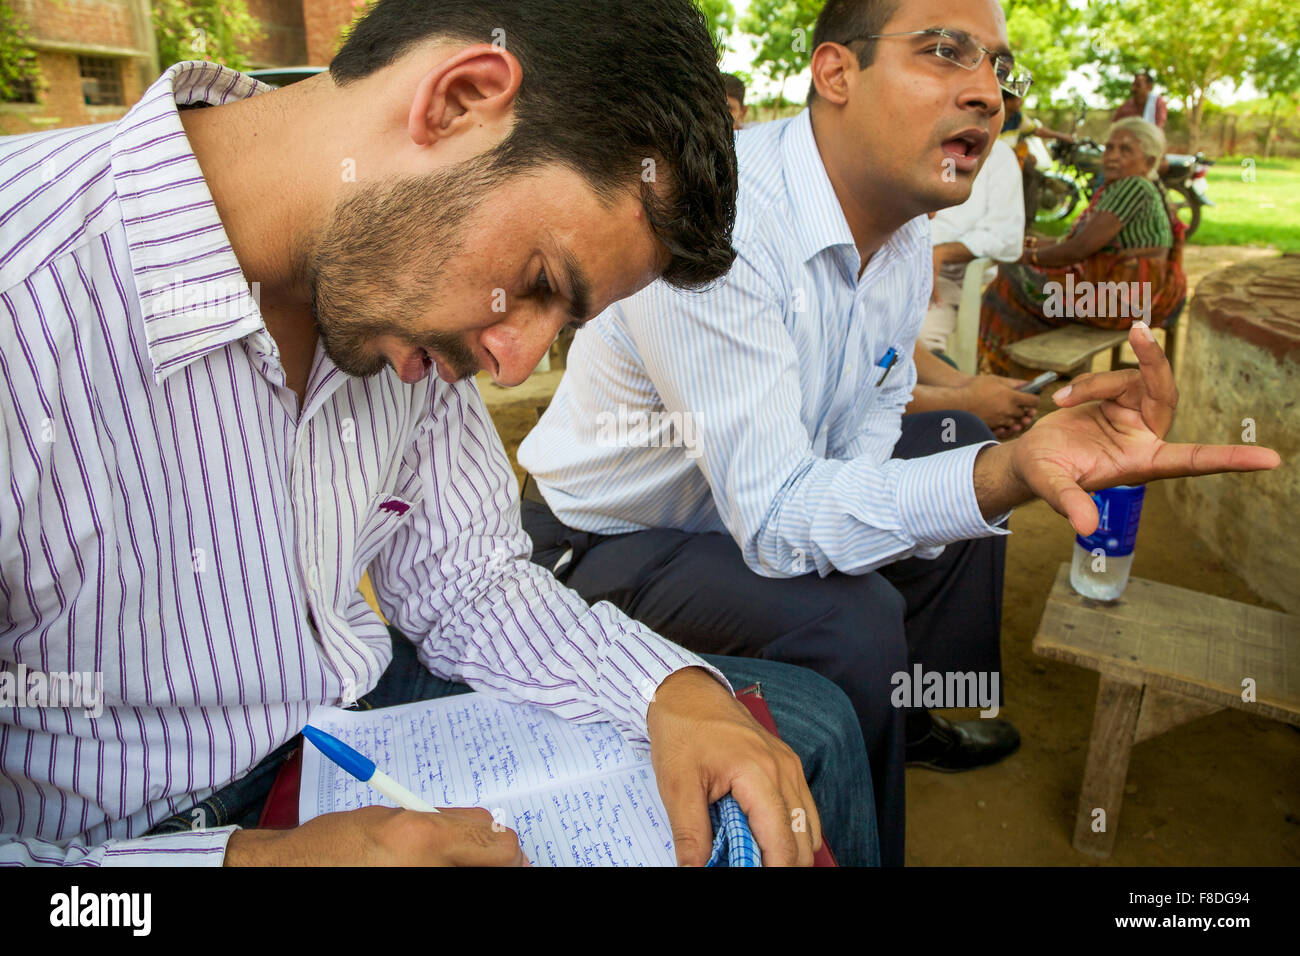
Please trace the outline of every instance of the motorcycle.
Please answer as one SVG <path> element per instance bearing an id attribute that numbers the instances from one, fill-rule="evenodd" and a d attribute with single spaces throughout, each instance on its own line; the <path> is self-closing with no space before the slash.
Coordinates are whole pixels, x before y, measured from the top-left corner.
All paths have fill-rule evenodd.
<path id="1" fill-rule="evenodd" d="M 1208 196 L 1207 179 L 1207 170 L 1214 162 L 1199 151 L 1196 155 L 1180 154 L 1166 154 L 1166 168 L 1162 170 L 1160 177 L 1167 190 L 1170 209 L 1185 226 L 1185 237 L 1190 238 L 1199 226 L 1202 207 L 1215 205 Z"/>
<path id="2" fill-rule="evenodd" d="M 1055 222 L 1069 217 L 1086 195 L 1090 195 L 1100 186 L 1103 148 L 1092 139 L 1085 137 L 1078 138 L 1072 143 L 1053 141 L 1049 149 L 1039 137 L 1030 137 L 1029 151 L 1037 160 L 1036 175 L 1038 192 L 1035 217 L 1035 222 L 1046 223 Z"/>

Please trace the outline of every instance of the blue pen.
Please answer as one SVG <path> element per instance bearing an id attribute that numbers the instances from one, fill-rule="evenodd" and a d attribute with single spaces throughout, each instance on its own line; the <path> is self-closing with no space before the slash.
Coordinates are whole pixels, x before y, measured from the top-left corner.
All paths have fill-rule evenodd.
<path id="1" fill-rule="evenodd" d="M 438 812 L 437 808 L 430 805 L 387 775 L 377 769 L 373 762 L 332 735 L 308 724 L 301 733 L 309 740 L 327 757 L 344 770 L 362 782 L 367 782 L 374 789 L 405 809 L 427 812 Z"/>
<path id="2" fill-rule="evenodd" d="M 896 363 L 898 358 L 897 350 L 891 346 L 876 364 L 885 370 L 877 383 L 877 387 L 880 387 L 885 379 Z"/>

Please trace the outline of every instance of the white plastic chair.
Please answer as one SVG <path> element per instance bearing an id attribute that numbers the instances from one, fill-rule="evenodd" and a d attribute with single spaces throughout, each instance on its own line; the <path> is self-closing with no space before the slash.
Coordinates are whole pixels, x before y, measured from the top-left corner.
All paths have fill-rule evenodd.
<path id="1" fill-rule="evenodd" d="M 959 371 L 968 374 L 976 374 L 980 307 L 980 301 L 985 285 L 985 272 L 994 262 L 986 257 L 979 257 L 968 263 L 964 275 L 955 331 L 949 337 L 947 353 L 957 364 Z"/>

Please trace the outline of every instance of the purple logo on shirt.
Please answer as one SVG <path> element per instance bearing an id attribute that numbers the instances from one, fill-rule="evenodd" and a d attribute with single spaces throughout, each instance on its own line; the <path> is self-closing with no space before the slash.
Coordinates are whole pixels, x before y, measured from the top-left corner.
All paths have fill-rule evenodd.
<path id="1" fill-rule="evenodd" d="M 396 499 L 391 499 L 382 503 L 379 510 L 393 513 L 399 515 L 404 515 L 409 509 L 409 504 Z"/>

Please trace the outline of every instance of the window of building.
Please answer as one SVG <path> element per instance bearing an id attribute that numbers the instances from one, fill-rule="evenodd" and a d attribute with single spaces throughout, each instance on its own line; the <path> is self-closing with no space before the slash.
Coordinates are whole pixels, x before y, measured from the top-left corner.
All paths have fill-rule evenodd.
<path id="1" fill-rule="evenodd" d="M 4 102 L 33 104 L 38 102 L 36 94 L 36 83 L 30 78 L 24 78 L 12 82 L 10 95 L 4 97 Z"/>
<path id="2" fill-rule="evenodd" d="M 90 106 L 113 105 L 125 105 L 122 80 L 121 59 L 108 57 L 78 56 L 78 60 L 84 104 Z"/>

